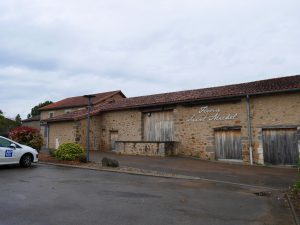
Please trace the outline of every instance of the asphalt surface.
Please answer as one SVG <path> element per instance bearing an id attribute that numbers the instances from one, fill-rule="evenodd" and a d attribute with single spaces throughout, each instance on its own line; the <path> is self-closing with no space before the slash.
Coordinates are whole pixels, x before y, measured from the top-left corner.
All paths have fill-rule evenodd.
<path id="1" fill-rule="evenodd" d="M 11 167 L 0 167 L 0 225 L 38 225 L 42 224 L 49 225 L 86 225 L 90 224 L 105 225 L 165 225 L 169 224 L 188 225 L 214 225 L 223 224 L 246 225 L 250 224 L 259 225 L 285 225 L 294 224 L 290 211 L 280 192 L 264 193 L 268 196 L 259 196 L 255 193 L 266 190 L 255 190 L 232 185 L 201 181 L 190 181 L 179 179 L 171 179 L 133 175 L 84 169 L 79 169 L 39 164 L 27 169 L 22 169 L 17 166 Z"/>
<path id="2" fill-rule="evenodd" d="M 124 166 L 157 171 L 197 177 L 228 182 L 240 183 L 249 185 L 262 186 L 278 189 L 287 189 L 294 184 L 294 183 L 298 178 L 297 169 L 293 168 L 268 167 L 264 166 L 254 166 L 235 164 L 231 164 L 227 162 L 221 162 L 202 160 L 192 158 L 172 157 L 158 157 L 136 156 L 120 155 L 112 153 L 97 152 L 91 152 L 91 160 L 95 162 L 101 162 L 103 157 L 107 157 L 119 160 L 120 166 Z"/>

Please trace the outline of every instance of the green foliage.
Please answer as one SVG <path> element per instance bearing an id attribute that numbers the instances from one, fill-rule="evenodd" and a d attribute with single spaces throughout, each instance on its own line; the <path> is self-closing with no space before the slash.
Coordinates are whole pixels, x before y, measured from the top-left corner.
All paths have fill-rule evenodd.
<path id="1" fill-rule="evenodd" d="M 31 113 L 27 115 L 27 118 L 30 118 L 37 115 L 40 115 L 39 108 L 46 106 L 53 103 L 52 101 L 44 101 L 46 102 L 40 103 L 32 108 L 31 111 Z"/>
<path id="2" fill-rule="evenodd" d="M 293 194 L 298 194 L 300 191 L 300 180 L 297 180 L 293 186 L 292 185 L 292 190 Z"/>
<path id="3" fill-rule="evenodd" d="M 20 114 L 17 114 L 17 115 L 15 119 L 15 121 L 17 126 L 21 126 L 22 124 L 22 120 Z"/>
<path id="4" fill-rule="evenodd" d="M 9 138 L 21 144 L 27 145 L 37 150 L 40 150 L 43 144 L 43 140 L 39 130 L 29 127 L 23 126 L 21 127 L 17 127 L 10 130 L 9 134 Z"/>
<path id="5" fill-rule="evenodd" d="M 300 159 L 298 162 L 297 168 L 298 166 L 298 179 L 292 187 L 292 193 L 294 194 L 298 194 L 300 191 Z"/>
<path id="6" fill-rule="evenodd" d="M 55 155 L 57 159 L 64 160 L 69 160 L 69 161 L 73 160 L 77 160 L 83 157 L 84 153 L 84 152 L 83 148 L 79 145 L 74 143 L 65 143 L 61 145 L 60 145 L 58 149 L 56 150 Z"/>
<path id="7" fill-rule="evenodd" d="M 56 149 L 51 149 L 50 147 L 49 152 L 50 156 L 55 157 L 56 157 Z"/>
<path id="8" fill-rule="evenodd" d="M 3 112 L 4 111 L 0 110 L 0 135 L 3 136 L 8 136 L 9 130 L 18 126 L 16 122 L 16 121 L 6 118 L 3 114 Z"/>

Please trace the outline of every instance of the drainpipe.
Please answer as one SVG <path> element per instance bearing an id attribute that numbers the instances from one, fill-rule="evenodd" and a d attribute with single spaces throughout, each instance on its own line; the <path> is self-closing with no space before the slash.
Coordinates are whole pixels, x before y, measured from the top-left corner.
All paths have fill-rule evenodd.
<path id="1" fill-rule="evenodd" d="M 253 165 L 253 160 L 252 139 L 252 135 L 251 122 L 251 118 L 250 103 L 250 99 L 249 95 L 246 96 L 247 102 L 247 106 L 248 122 L 248 137 L 249 149 L 250 165 Z"/>
<path id="2" fill-rule="evenodd" d="M 46 148 L 49 149 L 49 127 L 47 123 L 45 127 L 47 133 L 47 137 L 45 138 L 47 138 L 46 143 Z"/>

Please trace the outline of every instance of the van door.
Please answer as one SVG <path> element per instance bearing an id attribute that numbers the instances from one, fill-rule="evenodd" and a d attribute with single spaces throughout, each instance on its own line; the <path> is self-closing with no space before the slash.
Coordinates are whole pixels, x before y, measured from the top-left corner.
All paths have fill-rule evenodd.
<path id="1" fill-rule="evenodd" d="M 4 164 L 7 163 L 12 163 L 17 161 L 17 153 L 15 149 L 11 148 L 11 144 L 13 143 L 8 140 L 1 137 L 0 138 L 0 162 Z"/>

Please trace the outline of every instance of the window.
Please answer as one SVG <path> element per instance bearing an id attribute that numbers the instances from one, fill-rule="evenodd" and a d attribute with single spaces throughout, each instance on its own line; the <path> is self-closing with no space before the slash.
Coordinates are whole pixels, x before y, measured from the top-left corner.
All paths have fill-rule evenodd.
<path id="1" fill-rule="evenodd" d="M 52 118 L 54 116 L 54 112 L 49 112 L 49 118 Z"/>
<path id="2" fill-rule="evenodd" d="M 66 109 L 64 112 L 67 114 L 71 112 L 71 110 L 70 109 Z"/>
<path id="3" fill-rule="evenodd" d="M 11 142 L 5 139 L 1 138 L 0 139 L 0 147 L 10 147 L 11 143 Z"/>

